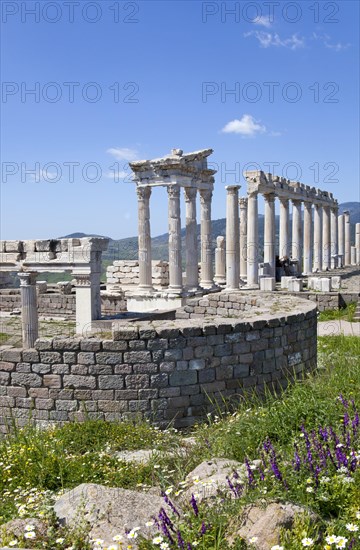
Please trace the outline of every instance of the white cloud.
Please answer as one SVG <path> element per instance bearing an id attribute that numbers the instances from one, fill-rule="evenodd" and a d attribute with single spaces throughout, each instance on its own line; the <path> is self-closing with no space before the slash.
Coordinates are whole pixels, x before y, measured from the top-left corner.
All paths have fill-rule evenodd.
<path id="1" fill-rule="evenodd" d="M 125 148 L 109 148 L 106 152 L 110 154 L 116 158 L 116 160 L 120 160 L 133 161 L 137 159 L 138 157 L 138 153 L 135 149 Z"/>
<path id="2" fill-rule="evenodd" d="M 115 183 L 125 179 L 130 180 L 131 180 L 131 173 L 130 171 L 120 170 L 113 170 L 105 173 L 105 177 L 114 181 Z"/>
<path id="3" fill-rule="evenodd" d="M 290 35 L 291 37 L 283 39 L 276 33 L 267 32 L 263 31 L 250 31 L 252 32 L 245 33 L 244 36 L 246 38 L 250 36 L 254 36 L 258 40 L 261 47 L 266 48 L 273 46 L 276 47 L 285 47 L 294 50 L 301 48 L 305 46 L 305 39 L 297 34 Z"/>
<path id="4" fill-rule="evenodd" d="M 270 18 L 262 15 L 253 20 L 253 23 L 257 25 L 263 26 L 267 28 L 270 28 L 272 23 L 270 22 Z"/>
<path id="5" fill-rule="evenodd" d="M 350 43 L 340 43 L 342 42 L 332 43 L 331 41 L 331 37 L 328 35 L 324 33 L 325 34 L 319 34 L 314 32 L 313 34 L 313 38 L 323 43 L 325 47 L 332 50 L 336 52 L 339 52 L 347 49 L 350 47 Z"/>
<path id="6" fill-rule="evenodd" d="M 252 137 L 257 134 L 266 132 L 266 127 L 258 123 L 252 116 L 248 114 L 244 114 L 241 119 L 236 119 L 231 121 L 226 124 L 222 130 L 222 132 L 227 133 L 231 133 L 240 134 L 243 136 Z"/>

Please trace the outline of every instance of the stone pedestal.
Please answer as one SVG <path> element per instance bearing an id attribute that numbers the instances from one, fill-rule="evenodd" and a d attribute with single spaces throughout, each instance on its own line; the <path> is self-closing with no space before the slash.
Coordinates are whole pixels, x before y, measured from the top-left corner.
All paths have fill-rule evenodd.
<path id="1" fill-rule="evenodd" d="M 275 274 L 275 194 L 264 194 L 265 206 L 264 231 L 264 262 L 269 264 L 269 275 L 274 278 Z"/>
<path id="2" fill-rule="evenodd" d="M 275 290 L 276 286 L 276 284 L 275 277 L 260 277 L 259 280 L 260 286 L 260 290 L 270 292 Z"/>
<path id="3" fill-rule="evenodd" d="M 198 287 L 198 258 L 197 235 L 196 206 L 197 188 L 189 188 L 187 187 L 184 189 L 185 193 L 186 215 L 186 285 L 188 290 L 196 290 Z"/>
<path id="4" fill-rule="evenodd" d="M 322 209 L 322 268 L 325 272 L 330 269 L 330 259 L 331 253 L 330 255 L 331 250 L 330 239 L 330 208 L 325 205 Z"/>
<path id="5" fill-rule="evenodd" d="M 304 229 L 303 234 L 304 238 L 303 255 L 303 273 L 307 275 L 312 273 L 312 238 L 313 240 L 312 230 L 313 226 L 312 221 L 312 204 L 309 202 L 304 202 Z"/>
<path id="6" fill-rule="evenodd" d="M 292 253 L 291 251 L 292 259 L 298 260 L 299 267 L 301 271 L 302 253 L 302 227 L 301 204 L 301 200 L 292 199 L 293 206 L 292 215 Z"/>
<path id="7" fill-rule="evenodd" d="M 92 277 L 89 273 L 74 273 L 74 278 L 76 293 L 76 334 L 86 338 L 91 333 L 92 327 L 92 322 L 98 318 L 97 304 L 94 298 L 94 289 L 96 282 L 93 286 Z"/>
<path id="8" fill-rule="evenodd" d="M 211 246 L 211 212 L 212 190 L 207 189 L 205 190 L 200 190 L 201 220 L 201 276 L 200 285 L 204 288 L 212 288 L 214 284 L 213 279 L 212 247 Z"/>
<path id="9" fill-rule="evenodd" d="M 151 248 L 150 216 L 149 202 L 151 194 L 151 187 L 137 187 L 138 205 L 138 235 L 139 257 L 139 288 L 142 291 L 152 291 Z"/>
<path id="10" fill-rule="evenodd" d="M 360 223 L 357 223 L 355 227 L 355 238 L 356 256 L 356 265 L 360 265 Z"/>
<path id="11" fill-rule="evenodd" d="M 337 217 L 338 209 L 336 208 L 331 208 L 330 216 L 331 238 L 331 257 L 337 257 L 338 251 L 338 224 Z M 334 269 L 336 265 L 337 262 L 334 260 L 331 265 L 331 268 Z"/>
<path id="12" fill-rule="evenodd" d="M 351 243 L 350 222 L 350 214 L 347 210 L 344 214 L 345 236 L 345 266 L 347 266 L 351 264 Z"/>
<path id="13" fill-rule="evenodd" d="M 225 250 L 225 238 L 222 236 L 218 236 L 216 241 L 217 245 L 215 252 L 215 275 L 214 280 L 216 284 L 221 285 L 226 285 L 226 272 L 225 267 L 226 263 Z"/>
<path id="14" fill-rule="evenodd" d="M 239 237 L 239 217 L 238 194 L 239 186 L 234 185 L 232 186 L 226 186 L 227 195 L 226 210 L 226 287 L 230 290 L 238 290 L 240 281 L 240 260 Z"/>
<path id="15" fill-rule="evenodd" d="M 280 198 L 280 218 L 279 241 L 279 258 L 289 258 L 290 254 L 289 224 L 289 199 Z"/>
<path id="16" fill-rule="evenodd" d="M 31 272 L 19 272 L 18 276 L 20 280 L 21 305 L 22 311 L 22 340 L 24 348 L 33 348 L 36 340 L 38 337 L 38 323 L 37 300 L 36 281 L 37 273 Z"/>
<path id="17" fill-rule="evenodd" d="M 258 277 L 259 248 L 258 245 L 258 192 L 248 193 L 248 225 L 247 248 L 247 286 L 252 287 L 258 287 L 259 282 Z"/>
<path id="18" fill-rule="evenodd" d="M 174 184 L 167 187 L 168 195 L 168 210 L 169 232 L 169 292 L 181 293 L 182 289 L 182 266 L 181 243 L 181 228 L 180 205 L 180 188 Z"/>
<path id="19" fill-rule="evenodd" d="M 244 197 L 239 199 L 240 215 L 240 235 L 239 239 L 240 253 L 240 279 L 244 281 L 247 279 L 247 209 L 248 199 Z"/>
<path id="20" fill-rule="evenodd" d="M 314 207 L 314 233 L 313 266 L 313 271 L 316 272 L 322 270 L 322 235 L 321 231 L 322 219 L 322 206 L 315 204 Z"/>
<path id="21" fill-rule="evenodd" d="M 355 246 L 351 246 L 351 265 L 354 266 L 356 265 L 356 248 Z"/>

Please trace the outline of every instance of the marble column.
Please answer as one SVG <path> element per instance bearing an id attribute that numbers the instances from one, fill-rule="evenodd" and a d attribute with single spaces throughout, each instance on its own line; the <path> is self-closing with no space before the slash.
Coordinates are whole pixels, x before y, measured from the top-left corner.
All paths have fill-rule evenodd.
<path id="1" fill-rule="evenodd" d="M 313 256 L 314 254 L 313 261 L 313 271 L 316 272 L 322 270 L 322 235 L 321 231 L 322 221 L 322 209 L 321 205 L 315 204 L 314 207 L 314 243 Z"/>
<path id="2" fill-rule="evenodd" d="M 360 223 L 357 223 L 355 226 L 355 238 L 356 256 L 356 265 L 360 265 Z"/>
<path id="3" fill-rule="evenodd" d="M 345 219 L 343 214 L 338 215 L 338 254 L 341 255 L 342 259 L 342 265 L 344 265 L 345 257 Z"/>
<path id="4" fill-rule="evenodd" d="M 258 287 L 259 282 L 258 277 L 258 264 L 259 258 L 258 235 L 258 194 L 256 190 L 255 192 L 248 193 L 248 224 L 247 247 L 247 286 L 252 287 Z"/>
<path id="5" fill-rule="evenodd" d="M 269 264 L 270 268 L 269 274 L 271 277 L 275 277 L 275 194 L 271 193 L 269 194 L 264 194 L 265 205 L 264 228 L 264 263 Z"/>
<path id="6" fill-rule="evenodd" d="M 211 213 L 212 189 L 204 189 L 200 191 L 201 221 L 201 275 L 200 286 L 204 288 L 210 288 L 214 286 L 213 277 L 212 245 L 211 222 Z"/>
<path id="7" fill-rule="evenodd" d="M 292 199 L 293 206 L 292 213 L 292 250 L 291 254 L 293 260 L 298 260 L 298 269 L 301 273 L 302 267 L 302 210 L 301 206 L 303 201 L 296 199 Z"/>
<path id="8" fill-rule="evenodd" d="M 338 216 L 337 218 L 338 208 L 336 207 L 331 207 L 330 219 L 331 233 L 331 268 L 334 269 L 338 266 L 337 256 L 338 254 Z"/>
<path id="9" fill-rule="evenodd" d="M 137 187 L 138 205 L 138 231 L 139 263 L 139 288 L 142 291 L 148 291 L 152 290 L 152 272 L 151 249 L 150 213 L 149 202 L 151 194 L 151 187 Z"/>
<path id="10" fill-rule="evenodd" d="M 350 222 L 350 215 L 349 211 L 345 211 L 344 214 L 345 236 L 345 261 L 344 265 L 347 266 L 351 264 L 351 243 Z"/>
<path id="11" fill-rule="evenodd" d="M 238 290 L 240 282 L 240 260 L 239 237 L 239 216 L 238 193 L 240 186 L 236 185 L 225 186 L 227 192 L 226 203 L 226 288 L 229 290 Z"/>
<path id="12" fill-rule="evenodd" d="M 303 273 L 307 275 L 312 273 L 312 233 L 313 229 L 312 218 L 312 202 L 304 202 L 304 214 L 303 235 L 304 239 L 303 252 Z"/>
<path id="13" fill-rule="evenodd" d="M 37 304 L 36 281 L 37 273 L 31 272 L 21 272 L 17 274 L 20 279 L 21 307 L 22 331 L 22 340 L 24 348 L 33 348 L 36 340 L 38 337 L 38 317 Z"/>
<path id="14" fill-rule="evenodd" d="M 180 293 L 182 290 L 182 265 L 181 242 L 181 228 L 180 205 L 180 187 L 176 185 L 170 185 L 167 187 L 168 195 L 168 211 L 169 233 L 169 291 Z"/>
<path id="15" fill-rule="evenodd" d="M 188 290 L 197 290 L 199 281 L 198 272 L 198 257 L 197 234 L 196 203 L 197 188 L 184 187 L 185 194 L 186 214 L 186 285 Z"/>
<path id="16" fill-rule="evenodd" d="M 215 251 L 215 273 L 214 280 L 216 284 L 221 285 L 226 284 L 226 272 L 225 265 L 226 267 L 225 244 L 225 236 L 218 236 L 216 240 L 217 245 Z"/>
<path id="17" fill-rule="evenodd" d="M 330 269 L 330 253 L 331 249 L 330 240 L 330 208 L 327 206 L 323 206 L 322 209 L 322 268 L 325 272 Z"/>
<path id="18" fill-rule="evenodd" d="M 287 257 L 288 259 L 290 255 L 289 222 L 289 199 L 284 198 L 280 198 L 280 217 L 279 240 L 279 257 L 282 258 Z"/>
<path id="19" fill-rule="evenodd" d="M 240 279 L 243 281 L 247 279 L 247 209 L 248 199 L 245 197 L 239 198 L 240 216 L 239 244 L 240 254 Z"/>

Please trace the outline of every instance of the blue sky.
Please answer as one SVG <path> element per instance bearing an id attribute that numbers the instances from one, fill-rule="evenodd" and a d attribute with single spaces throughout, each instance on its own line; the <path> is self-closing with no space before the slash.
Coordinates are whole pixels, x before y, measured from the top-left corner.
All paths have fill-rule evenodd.
<path id="1" fill-rule="evenodd" d="M 151 1 L 122 2 L 102 0 L 19 2 L 2 0 L 2 124 L 1 239 L 51 238 L 78 231 L 120 238 L 137 234 L 137 204 L 134 186 L 128 178 L 127 160 L 161 157 L 175 147 L 187 152 L 210 147 L 215 150 L 210 160 L 219 171 L 216 177 L 213 207 L 213 219 L 225 216 L 225 185 L 240 183 L 242 196 L 247 192 L 242 174 L 246 165 L 257 163 L 259 168 L 333 192 L 340 202 L 359 200 L 359 75 L 359 3 L 355 1 L 327 2 L 253 2 Z M 151 198 L 151 223 L 153 236 L 167 231 L 167 192 L 157 188 Z"/>

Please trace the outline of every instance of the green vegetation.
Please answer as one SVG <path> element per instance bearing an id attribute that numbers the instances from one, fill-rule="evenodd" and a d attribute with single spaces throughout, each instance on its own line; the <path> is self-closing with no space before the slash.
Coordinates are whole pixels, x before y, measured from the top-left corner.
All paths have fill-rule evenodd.
<path id="1" fill-rule="evenodd" d="M 338 548 L 359 548 L 360 516 L 360 424 L 357 408 L 360 403 L 359 339 L 355 337 L 334 336 L 318 338 L 318 369 L 277 394 L 267 393 L 262 401 L 254 395 L 245 395 L 236 412 L 219 412 L 191 430 L 197 443 L 181 453 L 183 435 L 173 429 L 160 431 L 147 422 L 107 423 L 89 420 L 41 430 L 30 427 L 15 429 L 0 442 L 0 524 L 14 517 L 44 517 L 50 526 L 45 543 L 45 548 L 102 549 L 101 543 L 96 544 L 87 539 L 85 526 L 75 532 L 58 527 L 48 507 L 58 493 L 84 482 L 93 482 L 116 487 L 135 488 L 141 485 L 160 485 L 170 498 L 176 498 L 186 487 L 184 477 L 204 459 L 219 456 L 247 463 L 245 480 L 230 476 L 229 489 L 220 493 L 213 506 L 193 500 L 178 516 L 170 517 L 176 534 L 174 545 L 161 533 L 162 540 L 147 541 L 135 532 L 131 533 L 141 549 L 170 548 L 183 548 L 214 550 L 255 548 L 252 543 L 233 536 L 231 546 L 229 540 L 244 505 L 253 502 L 283 501 L 300 504 L 318 515 L 315 524 L 307 513 L 299 515 L 293 528 L 283 533 L 281 543 L 284 550 L 298 550 L 307 546 L 316 550 Z M 156 447 L 157 452 L 148 464 L 127 463 L 115 456 L 117 451 Z M 44 537 L 37 536 L 32 540 L 16 540 L 20 547 L 44 548 Z M 125 549 L 131 541 L 123 534 L 127 542 L 123 547 L 118 540 L 112 548 Z"/>
<path id="2" fill-rule="evenodd" d="M 326 310 L 320 313 L 318 317 L 318 321 L 342 320 L 353 322 L 357 304 L 356 303 L 352 303 L 343 308 L 336 310 Z"/>

